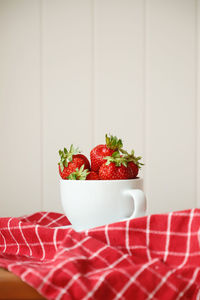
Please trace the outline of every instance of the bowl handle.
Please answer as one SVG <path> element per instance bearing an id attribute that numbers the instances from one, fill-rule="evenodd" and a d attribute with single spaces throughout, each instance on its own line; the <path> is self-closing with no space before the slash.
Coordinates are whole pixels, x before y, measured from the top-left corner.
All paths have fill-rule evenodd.
<path id="1" fill-rule="evenodd" d="M 146 199 L 145 195 L 143 191 L 139 189 L 131 189 L 126 191 L 126 194 L 128 194 L 132 196 L 134 203 L 134 210 L 130 217 L 129 217 L 123 220 L 127 220 L 144 216 L 146 215 Z"/>

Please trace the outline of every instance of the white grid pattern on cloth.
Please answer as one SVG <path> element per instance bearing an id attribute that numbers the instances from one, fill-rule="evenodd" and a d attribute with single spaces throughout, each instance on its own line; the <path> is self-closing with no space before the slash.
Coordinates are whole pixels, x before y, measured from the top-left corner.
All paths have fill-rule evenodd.
<path id="1" fill-rule="evenodd" d="M 166 261 L 167 259 L 169 248 L 168 250 L 169 245 L 170 235 L 170 231 L 171 221 L 172 213 L 169 213 L 168 218 L 167 226 L 166 239 L 166 244 L 164 258 L 163 260 Z"/>
<path id="2" fill-rule="evenodd" d="M 4 244 L 2 245 L 0 245 L 1 246 L 4 248 L 3 253 L 5 252 L 7 247 L 6 240 L 4 236 L 1 231 L 0 229 L 0 233 L 3 239 Z"/>
<path id="3" fill-rule="evenodd" d="M 20 220 L 19 225 L 19 227 L 21 235 L 22 235 L 23 239 L 25 242 L 25 244 L 28 248 L 30 252 L 30 254 L 28 255 L 32 256 L 32 252 L 31 248 L 24 235 L 22 230 L 21 223 L 22 223 Z M 21 245 L 23 245 L 22 242 Z"/>
<path id="4" fill-rule="evenodd" d="M 83 256 L 76 256 L 74 257 L 70 257 L 70 258 L 68 257 L 64 260 L 61 262 L 54 268 L 48 273 L 46 277 L 44 277 L 44 281 L 47 281 L 53 274 L 54 273 L 68 262 L 72 261 L 73 260 L 78 260 L 80 257 L 80 259 L 82 258 L 86 258 Z M 81 246 L 81 244 L 85 242 L 89 237 L 86 237 L 85 239 L 71 247 L 70 250 L 74 249 Z M 38 288 L 39 291 L 41 291 L 44 285 L 44 282 L 42 282 Z"/>
<path id="5" fill-rule="evenodd" d="M 147 221 L 146 219 L 147 224 L 146 229 L 146 246 L 147 256 L 149 261 L 151 260 L 151 256 L 149 248 L 149 241 L 150 227 L 150 220 L 151 216 L 149 216 L 151 215 L 147 216 Z"/>
<path id="6" fill-rule="evenodd" d="M 130 220 L 127 220 L 126 225 L 125 239 L 126 243 L 125 242 L 126 248 L 127 250 L 129 255 L 132 255 L 131 250 L 130 252 L 129 241 L 129 235 L 130 231 L 129 230 L 129 226 Z"/>
<path id="7" fill-rule="evenodd" d="M 30 218 L 31 218 L 37 215 L 40 215 L 40 218 L 38 219 L 36 219 L 37 224 L 39 224 L 43 221 L 41 220 L 45 220 L 49 221 L 45 226 L 51 227 L 52 224 L 55 223 L 57 227 L 61 226 L 60 220 L 61 222 L 62 218 L 64 220 L 66 220 L 66 216 L 65 215 L 56 213 L 58 215 L 60 215 L 55 219 L 54 219 L 51 217 L 50 216 L 51 213 L 49 212 L 38 212 L 40 213 L 36 213 L 29 215 L 25 215 L 18 219 L 25 220 L 29 223 L 30 223 Z M 71 224 L 68 222 L 67 222 L 67 224 Z M 54 212 L 53 214 L 55 214 Z"/>
<path id="8" fill-rule="evenodd" d="M 194 209 L 192 209 L 190 213 L 188 225 L 188 230 L 187 241 L 186 246 L 187 246 L 184 259 L 182 263 L 182 264 L 179 265 L 178 268 L 179 269 L 183 267 L 186 263 L 188 259 L 189 255 L 190 246 L 191 234 L 190 236 L 191 230 L 191 226 L 194 213 Z"/>
<path id="9" fill-rule="evenodd" d="M 109 264 L 103 257 L 99 256 L 99 257 L 102 261 L 107 263 L 108 267 L 106 268 L 104 268 L 104 272 L 109 270 L 112 269 L 124 259 L 124 257 L 128 259 L 130 257 L 126 254 L 124 254 L 124 255 L 114 262 L 113 264 L 109 265 Z M 93 257 L 98 255 L 103 250 L 106 248 L 108 248 L 104 246 L 101 250 L 100 248 L 97 254 L 96 252 L 93 254 L 86 248 L 82 246 L 86 252 L 87 251 L 92 255 L 88 258 L 93 258 Z M 166 284 L 170 286 L 169 287 L 175 290 L 177 290 L 175 286 L 172 284 L 168 283 Z M 149 270 L 153 273 L 158 277 L 161 279 L 163 278 L 161 277 L 150 268 Z M 134 278 L 134 283 L 139 286 L 140 286 L 140 282 L 139 284 L 136 279 L 137 277 Z M 96 289 L 95 289 L 89 293 L 90 297 L 94 293 Z M 87 274 L 89 276 L 95 273 L 95 271 L 91 271 L 91 272 Z M 97 286 L 99 286 L 101 282 L 102 276 L 99 283 L 99 285 L 97 282 Z M 143 289 L 145 293 L 147 293 L 145 289 Z M 105 273 L 107 274 L 111 273 L 109 272 Z M 152 264 L 152 260 L 150 263 Z M 139 270 L 138 273 L 139 274 L 140 274 Z M 130 278 L 130 274 L 128 277 Z M 75 239 L 74 242 L 76 242 Z M 142 268 L 143 270 L 143 265 Z M 105 276 L 104 279 L 105 281 Z"/>
<path id="10" fill-rule="evenodd" d="M 41 216 L 41 217 L 38 221 L 37 219 L 37 223 L 40 223 L 43 219 L 47 218 L 49 218 L 47 219 L 52 221 L 52 219 L 48 216 L 48 212 L 46 212 L 42 215 Z"/>
<path id="11" fill-rule="evenodd" d="M 41 244 L 46 245 L 50 245 L 48 246 L 53 245 L 55 246 L 55 241 L 50 242 L 50 241 L 48 242 L 44 242 Z M 28 243 L 29 247 L 31 246 L 32 247 L 36 246 L 37 248 L 38 244 L 39 243 L 34 242 L 36 243 Z M 27 246 L 26 242 L 22 243 L 20 243 L 20 246 L 25 246 L 25 245 Z M 9 246 L 16 246 L 16 243 L 9 243 Z M 57 242 L 56 246 L 57 246 L 63 242 Z M 1 248 L 5 247 L 5 245 L 0 245 L 0 249 Z"/>
<path id="12" fill-rule="evenodd" d="M 57 236 L 58 228 L 55 228 L 55 230 L 53 236 L 53 242 L 55 249 L 56 252 L 58 249 L 57 240 Z"/>
<path id="13" fill-rule="evenodd" d="M 108 228 L 108 224 L 106 224 L 105 227 L 105 231 L 106 241 L 107 245 L 110 245 L 109 235 Z"/>
<path id="14" fill-rule="evenodd" d="M 114 226 L 109 225 L 109 230 L 112 231 L 124 231 L 124 227 Z M 147 229 L 139 228 L 129 228 L 129 231 L 132 232 L 137 232 L 146 233 L 147 231 Z M 149 233 L 159 235 L 165 235 L 167 231 L 159 230 L 161 231 L 151 230 L 153 229 L 149 230 Z M 183 237 L 187 236 L 187 233 L 183 232 L 175 232 L 171 231 L 170 234 L 171 236 L 175 235 L 176 236 L 183 236 Z M 100 227 L 100 228 L 93 229 L 91 230 L 87 230 L 87 234 L 91 234 L 90 233 L 99 231 L 100 232 L 104 231 L 104 228 Z M 195 231 L 191 233 L 191 236 L 196 236 L 198 232 L 199 231 Z M 149 217 L 148 215 L 147 218 Z"/>
<path id="15" fill-rule="evenodd" d="M 52 283 L 52 282 L 45 279 L 43 277 L 37 270 L 34 270 L 34 273 L 32 269 L 28 268 L 27 267 L 26 271 L 24 271 L 21 275 L 21 279 L 26 282 L 26 276 L 30 274 L 32 274 L 38 278 L 42 281 L 46 280 L 45 281 L 45 282 L 48 286 L 52 287 L 60 293 L 62 290 L 68 294 L 69 294 L 68 291 L 64 290 L 58 286 Z M 13 271 L 12 267 L 10 267 L 7 269 L 11 272 Z M 38 292 L 40 292 L 39 290 L 38 288 Z M 34 285 L 33 286 L 34 288 Z"/>
<path id="16" fill-rule="evenodd" d="M 108 271 L 103 274 L 104 275 L 101 275 L 93 289 L 87 293 L 83 299 L 84 300 L 86 300 L 90 298 L 94 298 L 94 294 L 98 288 L 102 283 L 104 280 L 105 282 L 106 277 L 110 272 L 111 274 L 111 270 L 108 270 Z"/>
<path id="17" fill-rule="evenodd" d="M 200 270 L 200 268 L 196 268 L 198 269 L 194 270 L 193 276 L 191 280 L 189 280 L 188 284 L 184 287 L 186 288 L 182 290 L 178 295 L 176 300 L 178 300 L 182 297 L 183 297 L 186 292 L 194 282 Z"/>
<path id="18" fill-rule="evenodd" d="M 174 270 L 170 270 L 161 280 L 160 282 L 153 291 L 153 292 L 150 293 L 147 299 L 149 300 L 150 299 L 155 298 L 154 296 L 158 291 L 161 287 L 167 280 L 171 275 L 172 274 L 176 271 Z"/>
<path id="19" fill-rule="evenodd" d="M 185 264 L 187 260 L 189 255 L 190 241 L 190 236 L 191 226 L 192 218 L 194 211 L 194 209 L 192 209 L 189 217 L 188 228 L 187 243 L 187 247 L 184 260 L 183 261 L 177 268 L 178 269 L 182 268 L 184 264 Z M 162 279 L 160 283 L 149 296 L 147 300 L 152 299 L 155 294 L 167 280 L 171 274 L 172 274 L 177 270 L 175 269 L 171 270 L 162 278 Z M 168 220 L 170 220 L 168 223 L 168 228 L 170 228 L 171 223 L 171 219 L 172 215 L 171 212 L 168 216 Z M 168 254 L 168 249 L 167 249 L 165 254 L 164 257 L 164 261 L 165 261 L 167 257 L 166 253 Z M 167 236 L 169 240 L 170 238 L 169 231 L 167 231 Z M 168 247 L 169 245 L 169 241 L 168 239 L 167 246 Z M 178 294 L 182 294 L 183 291 L 182 291 Z"/>
<path id="20" fill-rule="evenodd" d="M 176 292 L 178 292 L 178 288 L 172 283 L 170 282 L 166 282 L 166 283 L 170 288 Z M 156 272 L 153 268 L 149 267 L 149 269 L 151 272 L 162 280 L 162 276 L 160 275 L 158 275 L 160 274 Z"/>
<path id="21" fill-rule="evenodd" d="M 180 299 L 189 294 L 191 298 L 194 292 L 198 300 L 200 295 L 196 289 L 200 284 L 198 261 L 200 260 L 199 238 L 200 222 L 200 210 L 195 209 L 186 211 L 161 215 L 165 218 L 166 224 L 158 224 L 159 215 L 150 216 L 118 223 L 111 224 L 76 234 L 71 228 L 59 230 L 59 226 L 69 224 L 64 215 L 43 212 L 20 218 L 0 218 L 0 265 L 6 267 L 18 275 L 26 282 L 35 288 L 48 299 L 51 299 L 51 288 L 56 300 L 71 299 L 79 290 L 82 299 L 99 299 L 105 289 L 112 299 L 133 299 L 128 296 L 135 291 L 139 292 L 143 299 L 160 299 L 157 295 L 168 294 L 175 299 Z M 57 283 L 60 275 L 63 282 L 61 286 Z M 187 268 L 191 268 L 189 275 L 185 275 Z M 58 227 L 50 228 L 51 225 L 57 225 Z M 31 234 L 34 239 L 29 239 Z M 29 249 L 28 253 L 23 249 Z M 155 286 L 152 285 L 155 280 Z"/>
<path id="22" fill-rule="evenodd" d="M 36 225 L 35 230 L 37 237 L 39 241 L 40 245 L 42 249 L 42 258 L 41 256 L 40 260 L 44 260 L 45 258 L 46 253 L 45 252 L 44 246 L 40 238 L 38 230 L 38 225 Z"/>
<path id="23" fill-rule="evenodd" d="M 148 261 L 148 262 L 141 267 L 129 280 L 120 292 L 121 293 L 118 293 L 114 299 L 115 300 L 121 299 L 122 296 L 129 287 L 137 278 L 145 269 L 146 268 L 151 264 L 153 263 L 151 262 Z"/>
<path id="24" fill-rule="evenodd" d="M 100 256 L 99 257 L 100 252 L 101 252 L 107 248 L 107 247 L 104 246 L 104 247 L 100 249 L 96 252 L 94 252 L 94 253 L 90 251 L 85 247 L 83 246 L 83 242 L 81 243 L 76 243 L 74 249 L 77 245 L 82 247 L 85 250 L 83 251 L 89 252 L 90 256 L 87 258 L 90 259 L 90 260 L 97 256 L 103 261 L 107 263 L 107 261 L 105 259 Z M 120 257 L 119 260 L 115 261 L 112 265 L 109 265 L 109 270 L 111 269 L 123 259 L 124 259 L 124 257 Z M 69 282 L 65 288 L 69 288 L 70 285 L 74 284 L 72 283 L 79 277 L 72 276 L 71 280 L 70 278 L 70 284 L 69 286 Z M 88 291 L 87 295 L 90 295 L 91 298 L 93 298 L 92 293 L 92 291 Z M 90 271 L 92 272 L 88 273 L 88 277 L 89 276 L 95 271 Z M 109 287 L 113 290 L 115 289 L 111 286 Z M 83 241 L 85 242 L 87 239 L 86 237 Z M 75 242 L 77 242 L 74 239 L 72 240 Z M 59 269 L 62 265 L 58 267 Z M 69 260 L 70 259 L 66 260 L 69 261 Z M 109 285 L 108 282 L 107 285 Z M 60 297 L 57 298 L 60 299 Z M 81 275 L 80 273 L 80 275 L 79 278 Z M 72 247 L 71 248 L 72 250 Z M 76 259 L 77 261 L 77 258 Z M 65 270 L 66 272 L 66 269 Z M 55 270 L 54 271 L 55 273 Z"/>
<path id="25" fill-rule="evenodd" d="M 58 227 L 59 225 L 58 221 L 59 221 L 64 218 L 66 217 L 63 215 L 61 216 L 55 220 L 53 218 L 52 221 L 47 225 L 49 226 L 53 226 L 51 225 L 55 223 Z"/>
<path id="26" fill-rule="evenodd" d="M 185 258 L 185 252 L 178 252 L 168 251 L 168 257 L 169 255 L 172 256 L 177 256 L 182 257 L 184 256 Z M 165 255 L 165 251 L 164 250 L 162 251 L 152 250 L 151 248 L 151 253 L 161 256 L 164 256 Z M 146 247 L 144 246 L 130 246 L 130 249 L 136 250 L 137 249 L 146 249 Z M 190 257 L 199 256 L 200 252 L 199 254 L 199 250 L 198 252 L 194 252 L 190 254 Z M 120 247 L 119 245 L 119 249 L 124 249 L 124 246 Z"/>
<path id="27" fill-rule="evenodd" d="M 8 221 L 8 228 L 9 232 L 13 239 L 16 243 L 17 244 L 17 248 L 16 255 L 18 255 L 19 251 L 19 244 L 15 238 L 11 231 L 10 224 L 10 223 L 12 219 L 11 217 Z"/>

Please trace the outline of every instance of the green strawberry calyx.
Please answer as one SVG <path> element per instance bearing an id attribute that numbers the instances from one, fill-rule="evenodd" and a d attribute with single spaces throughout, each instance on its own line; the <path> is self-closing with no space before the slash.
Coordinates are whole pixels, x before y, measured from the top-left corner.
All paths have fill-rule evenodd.
<path id="1" fill-rule="evenodd" d="M 70 147 L 69 152 L 65 147 L 63 151 L 61 150 L 59 150 L 60 162 L 57 164 L 60 165 L 61 173 L 64 169 L 64 167 L 68 167 L 68 163 L 72 161 L 73 157 L 73 155 L 75 155 L 79 153 L 80 153 L 80 152 L 79 148 L 75 148 L 72 143 L 72 145 Z"/>
<path id="2" fill-rule="evenodd" d="M 106 133 L 105 138 L 106 142 L 106 146 L 110 149 L 114 150 L 118 150 L 122 148 L 123 146 L 122 140 L 117 138 L 117 137 L 112 135 L 108 136 Z"/>
<path id="3" fill-rule="evenodd" d="M 88 169 L 84 169 L 84 165 L 83 164 L 80 168 L 76 168 L 76 170 L 70 174 L 67 178 L 67 179 L 72 180 L 86 180 L 87 175 L 91 172 L 88 171 Z"/>
<path id="4" fill-rule="evenodd" d="M 135 151 L 133 149 L 130 154 L 126 151 L 122 149 L 120 149 L 120 151 L 123 155 L 123 156 L 126 160 L 128 162 L 133 162 L 136 166 L 137 164 L 138 168 L 141 168 L 141 166 L 145 165 L 139 161 L 143 158 L 140 156 L 136 157 L 135 155 Z"/>
<path id="5" fill-rule="evenodd" d="M 123 166 L 127 167 L 128 163 L 127 159 L 123 156 L 121 155 L 119 151 L 115 151 L 111 156 L 104 157 L 105 160 L 107 160 L 106 165 L 108 165 L 112 162 L 115 163 L 116 166 L 119 167 L 122 165 L 125 165 Z"/>

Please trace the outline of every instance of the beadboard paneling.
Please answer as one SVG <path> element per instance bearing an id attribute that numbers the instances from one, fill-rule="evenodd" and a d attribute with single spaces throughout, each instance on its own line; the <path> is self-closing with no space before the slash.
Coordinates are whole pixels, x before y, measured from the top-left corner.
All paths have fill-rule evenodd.
<path id="1" fill-rule="evenodd" d="M 57 211 L 61 209 L 59 194 L 58 173 L 58 150 L 64 146 L 69 147 L 71 143 L 80 147 L 82 151 L 87 153 L 92 144 L 92 89 L 93 59 L 92 1 L 88 0 L 84 1 L 80 0 L 75 1 L 65 0 L 54 1 L 54 0 L 43 1 L 42 12 L 42 82 L 43 90 L 42 94 L 43 116 L 43 208 L 46 210 L 52 210 Z"/>
<path id="2" fill-rule="evenodd" d="M 200 16 L 200 0 L 197 0 L 196 3 L 196 54 L 194 60 L 195 58 L 196 66 L 196 97 L 196 123 L 197 129 L 196 134 L 197 132 L 196 139 L 196 158 L 197 162 L 196 169 L 196 193 L 197 205 L 200 209 L 200 58 Z"/>
<path id="3" fill-rule="evenodd" d="M 122 2 L 119 0 L 96 0 L 94 10 L 94 37 L 95 35 L 94 45 L 94 117 L 95 144 L 104 142 L 105 133 L 112 133 L 124 139 L 125 146 L 129 149 L 134 148 L 136 153 L 144 154 L 144 1 L 130 0 L 126 0 Z"/>
<path id="4" fill-rule="evenodd" d="M 41 165 L 40 154 L 41 150 L 40 143 L 40 120 L 41 116 L 40 105 L 40 43 L 40 9 L 39 1 L 12 0 L 0 0 L 0 135 L 1 139 L 0 156 L 0 216 L 19 215 L 29 213 L 36 210 L 41 210 Z"/>
<path id="5" fill-rule="evenodd" d="M 190 208 L 196 206 L 195 191 L 196 153 L 195 149 L 196 143 L 196 124 L 195 120 L 196 114 L 195 110 L 196 106 L 196 81 L 195 50 L 196 42 L 195 38 L 196 28 L 196 21 L 195 0 L 171 0 L 167 1 L 161 0 L 150 0 L 146 2 L 146 122 L 146 189 L 149 200 L 149 212 L 163 212 Z"/>
<path id="6" fill-rule="evenodd" d="M 198 18 L 200 14 L 200 0 L 124 0 L 74 0 L 0 0 L 0 134 L 1 138 L 0 157 L 0 216 L 11 215 L 19 215 L 40 210 L 62 211 L 59 194 L 58 150 L 73 143 L 81 148 L 84 153 L 89 154 L 90 147 L 103 142 L 105 133 L 112 133 L 124 139 L 126 149 L 135 148 L 136 154 L 144 156 L 145 166 L 142 170 L 148 202 L 148 213 L 158 213 L 195 207 L 200 205 L 200 142 L 199 51 L 200 31 Z"/>

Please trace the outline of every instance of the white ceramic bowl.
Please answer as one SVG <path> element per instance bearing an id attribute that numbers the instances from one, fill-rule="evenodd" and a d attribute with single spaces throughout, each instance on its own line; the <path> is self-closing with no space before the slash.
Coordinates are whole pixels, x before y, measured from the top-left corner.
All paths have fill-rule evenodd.
<path id="1" fill-rule="evenodd" d="M 72 225 L 72 228 L 78 231 L 86 230 L 95 227 L 123 220 L 127 218 L 129 219 L 144 216 L 146 212 L 146 199 L 142 190 L 143 188 L 143 178 L 135 178 L 137 179 L 125 180 L 66 180 L 60 179 L 60 192 L 62 205 L 65 213 Z"/>

